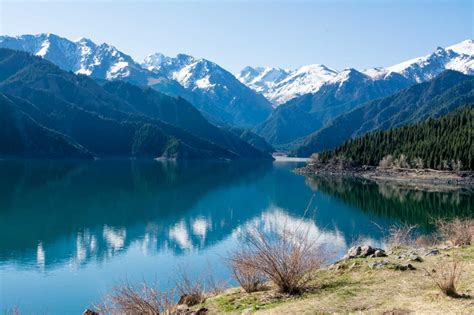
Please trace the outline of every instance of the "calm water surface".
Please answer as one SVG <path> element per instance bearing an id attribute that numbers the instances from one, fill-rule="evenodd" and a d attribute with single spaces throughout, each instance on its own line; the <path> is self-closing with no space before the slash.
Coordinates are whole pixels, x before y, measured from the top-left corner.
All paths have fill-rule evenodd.
<path id="1" fill-rule="evenodd" d="M 222 259 L 239 244 L 239 233 L 256 228 L 270 232 L 279 232 L 286 226 L 305 226 L 316 241 L 326 244 L 336 258 L 344 252 L 355 237 L 362 236 L 375 245 L 382 245 L 383 235 L 374 223 L 385 227 L 400 221 L 419 224 L 422 230 L 429 230 L 431 218 L 441 216 L 472 215 L 474 200 L 472 192 L 424 192 L 382 185 L 364 181 L 315 178 L 308 179 L 290 171 L 303 163 L 287 162 L 261 163 L 230 163 L 202 162 L 184 163 L 129 161 L 94 161 L 86 162 L 64 161 L 0 161 L 0 312 L 15 305 L 26 313 L 77 314 L 100 299 L 113 286 L 124 282 L 137 283 L 144 281 L 158 283 L 162 289 L 172 286 L 178 269 L 184 267 L 194 275 L 203 274 L 211 270 L 217 279 L 230 280 Z M 310 213 L 303 215 L 311 199 Z"/>

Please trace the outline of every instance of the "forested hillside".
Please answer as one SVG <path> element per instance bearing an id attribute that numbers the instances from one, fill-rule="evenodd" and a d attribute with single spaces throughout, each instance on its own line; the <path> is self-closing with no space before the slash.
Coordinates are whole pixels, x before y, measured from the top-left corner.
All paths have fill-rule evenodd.
<path id="1" fill-rule="evenodd" d="M 402 167 L 462 170 L 474 170 L 474 105 L 470 104 L 461 109 L 440 119 L 430 119 L 425 122 L 392 129 L 385 131 L 376 131 L 346 142 L 334 150 L 325 151 L 320 154 L 319 159 L 324 163 L 336 158 L 346 158 L 359 165 L 388 166 L 396 165 Z"/>
<path id="2" fill-rule="evenodd" d="M 33 156 L 52 157 L 67 157 L 69 152 L 86 152 L 85 156 L 104 157 L 166 158 L 187 159 L 205 158 L 226 159 L 255 158 L 272 159 L 269 155 L 249 144 L 236 135 L 212 125 L 190 104 L 182 99 L 169 97 L 150 89 L 143 89 L 127 83 L 117 82 L 108 83 L 102 86 L 89 77 L 64 71 L 46 60 L 22 52 L 5 49 L 0 49 L 0 92 L 8 97 L 10 110 L 22 116 L 31 128 L 25 129 L 15 120 L 4 120 L 4 130 L 21 130 L 12 134 L 8 141 L 20 148 L 20 143 L 24 143 L 21 150 L 1 150 L 0 155 L 27 157 Z M 44 131 L 41 143 L 34 143 L 33 126 Z M 80 149 L 75 151 L 67 144 Z"/>

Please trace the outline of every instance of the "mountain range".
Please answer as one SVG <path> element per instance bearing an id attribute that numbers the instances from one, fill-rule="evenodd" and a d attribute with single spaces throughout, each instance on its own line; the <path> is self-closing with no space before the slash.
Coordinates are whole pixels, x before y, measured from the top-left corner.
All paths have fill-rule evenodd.
<path id="1" fill-rule="evenodd" d="M 23 51 L 53 63 L 63 70 L 80 76 L 74 79 L 85 85 L 85 76 L 93 79 L 86 87 L 99 92 L 88 91 L 96 101 L 99 95 L 105 95 L 107 106 L 94 107 L 93 112 L 118 121 L 141 121 L 156 120 L 155 125 L 162 124 L 176 128 L 172 133 L 170 128 L 164 134 L 183 140 L 173 132 L 179 130 L 209 145 L 215 145 L 231 154 L 223 158 L 247 157 L 274 151 L 273 147 L 285 151 L 307 155 L 307 150 L 319 148 L 320 141 L 332 145 L 360 133 L 333 130 L 334 134 L 322 131 L 340 121 L 341 117 L 360 108 L 366 108 L 370 102 L 390 97 L 411 87 L 435 79 L 446 70 L 454 70 L 467 75 L 474 75 L 474 40 L 469 40 L 444 48 L 438 47 L 433 53 L 385 68 L 373 68 L 365 70 L 347 69 L 341 71 L 319 64 L 307 65 L 294 70 L 278 68 L 246 67 L 236 76 L 212 61 L 183 54 L 171 57 L 156 53 L 147 56 L 141 63 L 107 43 L 97 44 L 85 38 L 74 41 L 52 34 L 38 35 L 0 36 L 0 47 Z M 22 91 L 32 88 L 25 83 L 21 89 L 8 90 L 12 85 L 3 85 L 3 104 L 16 104 L 16 100 L 31 102 Z M 85 155 L 98 153 L 78 142 L 72 142 L 74 148 L 85 149 Z M 47 92 L 56 97 L 63 92 L 48 85 Z M 64 141 L 71 141 L 69 134 L 55 128 L 49 129 L 65 136 Z M 27 112 L 28 116 L 43 127 L 49 128 L 49 124 L 42 124 L 38 118 Z M 110 96 L 121 101 L 113 105 Z M 56 134 L 44 133 L 45 136 L 58 138 Z M 420 103 L 413 97 L 413 107 Z M 26 77 L 22 77 L 20 82 L 27 82 Z M 126 150 L 119 154 L 132 154 Z M 39 80 L 39 72 L 34 72 Z"/>
<path id="2" fill-rule="evenodd" d="M 309 93 L 316 93 L 324 84 L 337 84 L 344 80 L 344 76 L 339 75 L 349 69 L 338 71 L 321 64 L 305 65 L 293 70 L 268 67 L 246 67 L 236 76 L 240 81 L 260 93 L 277 106 L 297 97 Z M 398 73 L 409 80 L 417 83 L 430 80 L 445 70 L 454 70 L 470 75 L 474 74 L 474 41 L 470 39 L 457 44 L 444 48 L 439 47 L 431 54 L 406 61 L 386 68 L 380 67 L 359 71 L 374 79 L 381 79 L 393 73 Z"/>
<path id="3" fill-rule="evenodd" d="M 283 95 L 290 100 L 275 109 L 265 122 L 257 126 L 254 130 L 273 145 L 281 149 L 290 150 L 295 149 L 311 134 L 316 132 L 340 115 L 356 108 L 369 101 L 385 97 L 415 84 L 431 80 L 444 71 L 451 69 L 470 75 L 474 74 L 474 43 L 471 39 L 446 48 L 439 48 L 430 55 L 418 58 L 387 68 L 377 68 L 361 71 L 354 69 L 347 69 L 340 72 L 328 71 L 326 67 L 320 66 L 323 74 L 312 75 L 308 74 L 299 79 L 301 84 L 302 79 L 312 83 L 308 85 L 300 84 L 286 86 L 287 89 L 297 88 L 301 91 L 308 87 L 319 85 L 314 92 L 295 97 L 291 95 Z M 323 83 L 320 78 L 325 78 Z M 287 81 L 283 80 L 279 84 Z"/>
<path id="4" fill-rule="evenodd" d="M 202 158 L 231 159 L 248 158 L 271 159 L 269 155 L 252 146 L 233 133 L 210 124 L 199 111 L 184 99 L 171 97 L 148 88 L 142 88 L 123 81 L 111 81 L 101 85 L 94 80 L 84 75 L 78 75 L 63 70 L 45 59 L 22 52 L 0 48 L 0 109 L 9 116 L 2 116 L 0 156 L 40 157 L 62 157 L 66 155 L 85 157 L 119 157 L 156 158 L 160 157 L 181 159 Z M 39 152 L 36 147 L 44 148 Z"/>
<path id="5" fill-rule="evenodd" d="M 166 57 L 160 54 L 149 55 L 142 64 L 134 61 L 132 57 L 105 43 L 99 45 L 88 39 L 82 38 L 75 42 L 53 34 L 40 34 L 38 35 L 24 35 L 15 37 L 5 36 L 0 36 L 0 48 L 6 48 L 24 51 L 43 58 L 52 62 L 64 70 L 86 75 L 98 80 L 123 80 L 144 87 L 151 87 L 161 92 L 186 99 L 202 111 L 204 115 L 214 123 L 222 125 L 235 125 L 241 127 L 251 127 L 261 122 L 268 116 L 272 109 L 271 104 L 265 98 L 237 80 L 233 75 L 216 64 L 204 59 L 198 59 L 182 54 L 174 58 Z"/>

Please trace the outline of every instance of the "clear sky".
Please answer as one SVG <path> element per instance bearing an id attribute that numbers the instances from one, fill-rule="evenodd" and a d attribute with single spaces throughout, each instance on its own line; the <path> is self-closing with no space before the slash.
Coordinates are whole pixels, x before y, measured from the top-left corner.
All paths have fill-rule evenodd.
<path id="1" fill-rule="evenodd" d="M 0 0 L 0 33 L 8 35 L 49 32 L 73 39 L 86 37 L 100 43 L 107 42 L 140 61 L 149 53 L 158 52 L 173 56 L 180 52 L 213 60 L 234 73 L 247 65 L 276 66 L 286 68 L 294 68 L 305 64 L 320 63 L 339 70 L 350 67 L 361 69 L 376 66 L 386 66 L 432 52 L 438 46 L 447 46 L 474 37 L 474 0 L 460 1 L 455 0 L 443 1 L 333 1 L 267 1 L 221 1 L 133 1 L 129 0 L 115 1 L 22 1 Z"/>

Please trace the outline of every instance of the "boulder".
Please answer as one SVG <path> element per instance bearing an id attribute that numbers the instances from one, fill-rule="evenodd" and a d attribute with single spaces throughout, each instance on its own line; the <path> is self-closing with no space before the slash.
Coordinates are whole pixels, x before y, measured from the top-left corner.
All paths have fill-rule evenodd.
<path id="1" fill-rule="evenodd" d="M 355 246 L 351 247 L 343 258 L 344 259 L 362 258 L 369 257 L 385 257 L 386 255 L 385 251 L 384 250 L 379 248 L 375 248 L 369 245 L 365 245 L 361 246 Z"/>

